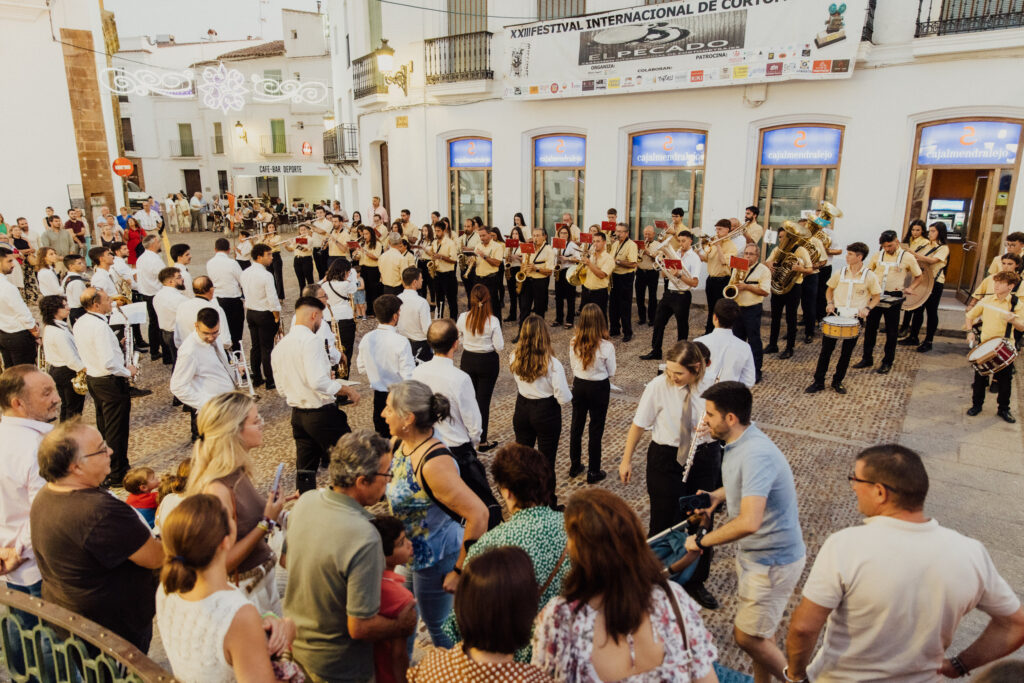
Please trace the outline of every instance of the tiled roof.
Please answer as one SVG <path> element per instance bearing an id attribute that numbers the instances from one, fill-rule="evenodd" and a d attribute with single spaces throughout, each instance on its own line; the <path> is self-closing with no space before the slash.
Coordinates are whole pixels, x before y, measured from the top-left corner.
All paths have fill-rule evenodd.
<path id="1" fill-rule="evenodd" d="M 285 54 L 284 40 L 273 41 L 239 49 L 219 55 L 216 60 L 244 59 L 281 55 Z"/>

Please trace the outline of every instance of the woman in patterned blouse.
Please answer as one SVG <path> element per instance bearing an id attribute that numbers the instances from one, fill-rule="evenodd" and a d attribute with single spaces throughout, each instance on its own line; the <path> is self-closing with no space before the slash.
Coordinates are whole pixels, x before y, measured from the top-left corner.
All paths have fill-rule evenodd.
<path id="1" fill-rule="evenodd" d="M 718 653 L 699 615 L 699 608 L 680 586 L 666 580 L 662 573 L 663 568 L 647 544 L 639 518 L 624 500 L 604 489 L 591 487 L 574 494 L 565 509 L 565 524 L 568 537 L 568 554 L 572 564 L 561 595 L 550 601 L 540 613 L 533 637 L 533 663 L 557 682 L 587 683 L 602 681 L 620 681 L 624 683 L 677 683 L 718 681 L 713 666 Z"/>

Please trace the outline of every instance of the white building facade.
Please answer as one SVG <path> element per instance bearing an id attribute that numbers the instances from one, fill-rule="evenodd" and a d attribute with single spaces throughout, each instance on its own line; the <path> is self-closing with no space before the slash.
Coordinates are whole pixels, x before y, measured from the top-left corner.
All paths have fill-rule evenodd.
<path id="1" fill-rule="evenodd" d="M 1016 190 L 1021 160 L 1016 150 L 1024 121 L 1024 82 L 1011 76 L 1024 53 L 1024 16 L 1018 2 L 990 3 L 983 16 L 970 15 L 970 2 L 861 2 L 858 18 L 845 17 L 845 40 L 857 48 L 851 76 L 829 80 L 736 81 L 734 85 L 540 99 L 510 96 L 508 25 L 622 9 L 623 0 L 506 0 L 422 0 L 423 10 L 369 0 L 329 0 L 328 7 L 338 128 L 328 133 L 329 161 L 343 169 L 336 186 L 346 210 L 369 209 L 371 196 L 381 195 L 390 214 L 407 207 L 420 223 L 435 209 L 455 220 L 477 215 L 506 231 L 516 211 L 550 232 L 566 210 L 581 224 L 600 222 L 611 207 L 637 231 L 680 206 L 686 211 L 684 222 L 708 229 L 721 217 L 742 217 L 745 206 L 757 205 L 772 228 L 827 199 L 845 212 L 836 224 L 838 245 L 860 240 L 875 248 L 883 228 L 903 233 L 911 219 L 944 220 L 951 228 L 947 288 L 968 291 L 1011 230 L 1024 228 L 1024 204 Z M 634 150 L 659 140 L 681 145 L 697 139 L 696 156 L 675 167 L 651 167 Z M 412 66 L 406 89 L 385 83 L 375 63 L 381 37 L 394 49 L 394 69 Z M 816 10 L 804 2 L 774 6 L 795 21 L 811 11 L 828 21 L 827 3 Z M 819 148 L 813 161 L 788 162 L 779 145 Z M 544 150 L 558 148 L 579 154 L 567 164 L 549 165 Z M 536 79 L 557 89 L 559 77 Z M 965 241 L 978 246 L 965 253 Z"/>

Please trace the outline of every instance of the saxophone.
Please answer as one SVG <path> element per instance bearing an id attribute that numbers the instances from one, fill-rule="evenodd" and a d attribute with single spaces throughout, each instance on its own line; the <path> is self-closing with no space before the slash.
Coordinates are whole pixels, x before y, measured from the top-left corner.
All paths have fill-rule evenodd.
<path id="1" fill-rule="evenodd" d="M 338 364 L 337 376 L 341 378 L 347 378 L 349 374 L 349 364 L 348 359 L 344 352 L 344 347 L 341 340 L 339 326 L 337 320 L 333 319 L 329 322 L 330 328 L 335 338 L 337 349 L 342 353 L 342 357 Z"/>
<path id="2" fill-rule="evenodd" d="M 436 279 L 438 275 L 438 267 L 436 261 L 436 255 L 439 249 L 439 242 L 435 240 L 432 244 L 434 257 L 433 255 L 428 261 L 427 266 L 429 276 L 433 279 Z"/>
<path id="3" fill-rule="evenodd" d="M 794 285 L 799 274 L 793 268 L 799 260 L 795 252 L 801 247 L 808 248 L 811 233 L 809 229 L 791 221 L 784 221 L 779 232 L 779 240 L 776 249 L 781 256 L 774 258 L 774 267 L 771 280 L 771 287 L 773 294 L 782 295 L 788 293 Z"/>

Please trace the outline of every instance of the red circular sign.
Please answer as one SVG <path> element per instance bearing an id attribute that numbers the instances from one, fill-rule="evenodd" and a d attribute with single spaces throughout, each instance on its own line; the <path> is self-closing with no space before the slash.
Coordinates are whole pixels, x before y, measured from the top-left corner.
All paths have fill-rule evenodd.
<path id="1" fill-rule="evenodd" d="M 307 142 L 303 142 L 301 148 L 302 154 L 307 156 L 311 156 L 313 151 L 311 143 Z"/>
<path id="2" fill-rule="evenodd" d="M 115 159 L 112 165 L 114 173 L 120 177 L 125 177 L 130 176 L 133 172 L 134 166 L 131 160 L 120 156 L 119 158 Z"/>

